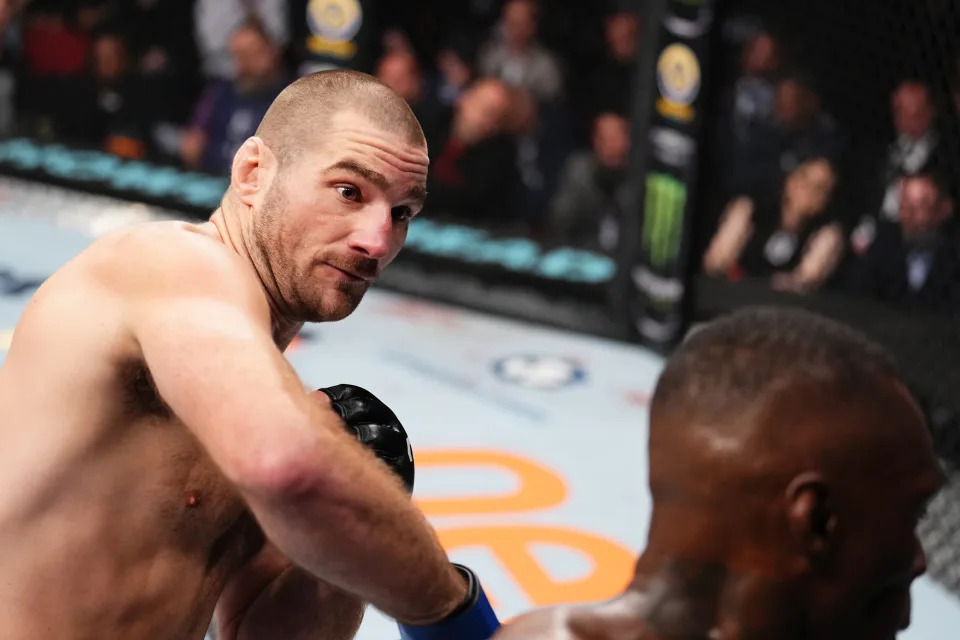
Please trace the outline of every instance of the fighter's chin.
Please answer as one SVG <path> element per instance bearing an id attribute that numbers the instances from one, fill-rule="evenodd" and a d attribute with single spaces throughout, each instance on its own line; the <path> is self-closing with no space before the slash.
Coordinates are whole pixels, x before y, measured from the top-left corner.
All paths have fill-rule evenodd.
<path id="1" fill-rule="evenodd" d="M 346 318 L 355 311 L 366 292 L 366 287 L 355 291 L 345 291 L 337 290 L 324 292 L 319 302 L 312 310 L 308 322 L 335 322 Z"/>

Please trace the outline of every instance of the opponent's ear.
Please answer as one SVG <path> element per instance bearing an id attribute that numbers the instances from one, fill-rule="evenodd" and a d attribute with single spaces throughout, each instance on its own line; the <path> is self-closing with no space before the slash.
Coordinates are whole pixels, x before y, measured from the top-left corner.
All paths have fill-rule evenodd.
<path id="1" fill-rule="evenodd" d="M 814 563 L 820 563 L 829 558 L 836 545 L 838 516 L 831 503 L 829 488 L 825 480 L 819 473 L 803 473 L 792 480 L 786 492 L 788 522 L 791 532 L 805 555 Z"/>
<path id="2" fill-rule="evenodd" d="M 244 204 L 251 206 L 255 205 L 257 195 L 265 191 L 268 174 L 273 158 L 269 149 L 259 137 L 251 137 L 246 140 L 237 151 L 234 157 L 231 172 L 231 184 L 235 192 Z"/>

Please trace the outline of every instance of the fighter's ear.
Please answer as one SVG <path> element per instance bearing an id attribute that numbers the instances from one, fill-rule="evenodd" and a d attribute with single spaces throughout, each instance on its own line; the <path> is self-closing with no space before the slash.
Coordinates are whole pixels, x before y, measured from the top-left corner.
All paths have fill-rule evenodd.
<path id="1" fill-rule="evenodd" d="M 835 548 L 838 516 L 831 503 L 831 498 L 828 484 L 821 474 L 811 472 L 802 474 L 793 479 L 786 491 L 787 515 L 790 530 L 796 542 L 811 562 L 819 564 L 830 557 Z"/>
<path id="2" fill-rule="evenodd" d="M 257 195 L 265 191 L 268 178 L 267 174 L 273 160 L 272 154 L 261 138 L 251 137 L 244 142 L 235 154 L 231 170 L 231 185 L 234 191 L 245 205 L 252 206 L 256 203 Z"/>

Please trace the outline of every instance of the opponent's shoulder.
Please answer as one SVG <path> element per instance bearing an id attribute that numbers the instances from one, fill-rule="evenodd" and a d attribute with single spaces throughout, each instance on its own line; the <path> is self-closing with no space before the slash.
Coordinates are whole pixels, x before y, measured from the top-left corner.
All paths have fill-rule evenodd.
<path id="1" fill-rule="evenodd" d="M 570 625 L 570 606 L 555 606 L 536 610 L 520 616 L 510 621 L 494 636 L 494 640 L 585 640 L 574 633 Z"/>
<path id="2" fill-rule="evenodd" d="M 103 285 L 122 296 L 137 299 L 173 295 L 185 296 L 197 294 L 254 295 L 258 292 L 258 281 L 252 269 L 218 239 L 202 231 L 198 226 L 179 221 L 165 221 L 140 224 L 103 236 L 91 247 L 88 265 L 89 272 Z"/>

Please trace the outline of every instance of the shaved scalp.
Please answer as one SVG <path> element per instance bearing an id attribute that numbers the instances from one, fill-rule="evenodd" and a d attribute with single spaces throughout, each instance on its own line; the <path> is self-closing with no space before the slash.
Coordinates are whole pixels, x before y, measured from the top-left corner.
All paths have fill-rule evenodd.
<path id="1" fill-rule="evenodd" d="M 871 390 L 883 381 L 900 380 L 893 358 L 881 347 L 845 325 L 816 314 L 797 309 L 756 307 L 737 312 L 713 322 L 692 334 L 669 360 L 659 380 L 652 401 L 652 411 L 659 413 L 683 412 L 688 415 L 723 417 L 741 413 L 753 403 L 791 385 L 809 383 L 820 385 L 828 392 L 843 396 L 858 390 Z"/>
<path id="2" fill-rule="evenodd" d="M 797 309 L 760 307 L 744 310 L 712 322 L 689 337 L 670 358 L 658 382 L 651 403 L 650 424 L 651 486 L 656 499 L 675 491 L 704 496 L 723 492 L 732 499 L 741 499 L 745 491 L 761 496 L 761 486 L 780 491 L 777 482 L 807 468 L 850 466 L 851 452 L 881 445 L 883 425 L 872 425 L 876 407 L 889 405 L 890 397 L 904 389 L 894 363 L 885 350 L 850 328 L 819 315 Z"/>
<path id="3" fill-rule="evenodd" d="M 354 71 L 334 70 L 315 73 L 301 78 L 286 87 L 275 100 L 261 121 L 256 133 L 278 158 L 281 165 L 287 164 L 303 146 L 320 140 L 334 115 L 348 109 L 362 115 L 386 131 L 397 133 L 412 145 L 427 147 L 421 126 L 409 105 L 399 95 L 372 76 Z"/>

